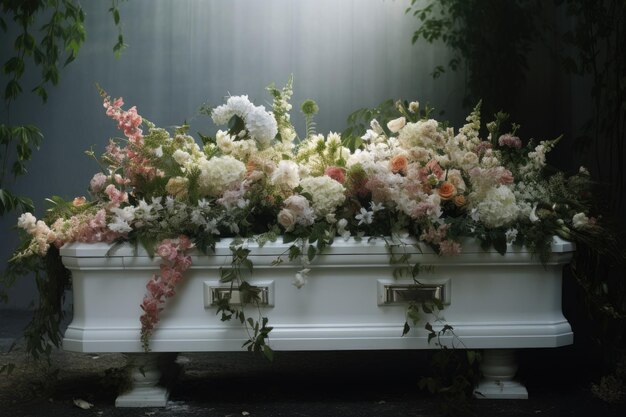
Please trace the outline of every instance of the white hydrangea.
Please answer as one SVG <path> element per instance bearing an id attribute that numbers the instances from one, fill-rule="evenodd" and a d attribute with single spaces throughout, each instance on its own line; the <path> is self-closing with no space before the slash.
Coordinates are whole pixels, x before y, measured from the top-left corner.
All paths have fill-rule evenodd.
<path id="1" fill-rule="evenodd" d="M 336 207 L 342 204 L 345 200 L 345 188 L 338 182 L 327 176 L 321 176 L 319 177 L 310 177 L 302 179 L 300 182 L 304 193 L 308 193 L 313 199 L 312 203 L 315 214 L 318 218 L 324 217 L 329 214 L 335 211 Z"/>
<path id="2" fill-rule="evenodd" d="M 227 189 L 236 185 L 243 180 L 246 170 L 244 163 L 228 155 L 225 156 L 212 158 L 210 161 L 203 158 L 198 162 L 198 167 L 200 171 L 198 182 L 200 193 L 204 195 L 216 197 L 221 195 Z"/>
<path id="3" fill-rule="evenodd" d="M 515 196 L 509 187 L 501 185 L 490 189 L 486 194 L 483 200 L 478 203 L 477 208 L 480 221 L 488 227 L 495 228 L 509 224 L 517 218 L 519 213 L 519 209 L 516 203 Z"/>
<path id="4" fill-rule="evenodd" d="M 211 115 L 214 122 L 218 125 L 226 124 L 235 114 L 244 121 L 246 130 L 250 137 L 256 141 L 261 149 L 268 147 L 278 132 L 277 122 L 272 114 L 266 111 L 264 106 L 254 106 L 249 100 L 247 96 L 233 96 L 229 97 L 226 104 L 219 106 L 212 111 Z M 242 131 L 241 133 L 244 137 L 246 132 Z"/>
<path id="5" fill-rule="evenodd" d="M 244 118 L 246 127 L 251 137 L 257 141 L 261 150 L 269 146 L 271 142 L 278 133 L 278 129 L 276 121 L 272 114 L 271 114 L 266 111 L 264 106 L 257 106 L 250 110 Z"/>
<path id="6" fill-rule="evenodd" d="M 215 124 L 220 125 L 226 124 L 235 115 L 237 115 L 243 119 L 245 116 L 254 106 L 249 100 L 247 95 L 243 95 L 241 96 L 233 96 L 229 97 L 226 104 L 219 106 L 212 111 L 211 116 Z"/>

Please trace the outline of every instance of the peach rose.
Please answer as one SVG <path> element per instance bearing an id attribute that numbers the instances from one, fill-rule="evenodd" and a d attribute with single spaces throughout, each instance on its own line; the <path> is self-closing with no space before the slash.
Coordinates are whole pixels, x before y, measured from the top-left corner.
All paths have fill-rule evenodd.
<path id="1" fill-rule="evenodd" d="M 397 173 L 406 174 L 406 171 L 408 166 L 408 162 L 407 158 L 403 155 L 395 155 L 390 161 L 390 168 L 393 173 Z"/>
<path id="2" fill-rule="evenodd" d="M 453 201 L 456 206 L 458 207 L 462 207 L 466 204 L 466 200 L 464 196 L 462 195 L 457 195 L 453 197 Z"/>
<path id="3" fill-rule="evenodd" d="M 81 206 L 86 203 L 86 198 L 83 196 L 79 197 L 74 198 L 72 203 L 74 207 L 78 207 Z"/>
<path id="4" fill-rule="evenodd" d="M 444 200 L 448 200 L 452 198 L 456 193 L 456 187 L 451 183 L 447 181 L 445 181 L 438 189 L 438 193 L 441 199 Z"/>

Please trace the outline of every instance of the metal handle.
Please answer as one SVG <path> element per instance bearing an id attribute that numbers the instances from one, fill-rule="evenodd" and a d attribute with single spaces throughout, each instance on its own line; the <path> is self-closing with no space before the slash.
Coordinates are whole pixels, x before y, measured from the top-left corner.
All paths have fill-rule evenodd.
<path id="1" fill-rule="evenodd" d="M 445 294 L 445 284 L 385 284 L 382 291 L 383 299 L 383 304 L 402 304 L 410 301 L 421 302 L 436 300 L 446 303 Z"/>
<path id="2" fill-rule="evenodd" d="M 242 305 L 243 297 L 241 292 L 239 289 L 235 288 L 219 286 L 205 286 L 205 307 L 213 306 L 216 305 L 219 300 L 224 299 L 229 299 L 230 305 Z M 270 291 L 269 286 L 253 286 L 254 290 L 258 292 L 259 301 L 258 306 L 270 306 Z M 246 303 L 250 302 L 246 299 Z"/>

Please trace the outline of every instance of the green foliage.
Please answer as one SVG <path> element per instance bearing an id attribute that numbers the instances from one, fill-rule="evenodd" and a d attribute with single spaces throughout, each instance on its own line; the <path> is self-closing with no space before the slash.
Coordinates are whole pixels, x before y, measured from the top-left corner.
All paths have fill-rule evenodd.
<path id="1" fill-rule="evenodd" d="M 2 71 L 7 80 L 3 93 L 3 97 L 7 108 L 27 89 L 41 98 L 44 103 L 48 100 L 48 88 L 59 83 L 61 69 L 75 60 L 86 38 L 85 15 L 78 0 L 32 0 L 26 1 L 0 0 L 0 8 L 2 15 L 0 22 L 0 30 L 5 34 L 10 34 L 15 36 L 12 42 L 13 48 L 2 53 Z M 26 164 L 32 158 L 32 152 L 39 148 L 43 136 L 37 127 L 31 125 L 11 126 L 0 125 L 0 216 L 17 209 L 21 211 L 33 211 L 32 201 L 26 197 L 17 195 L 9 189 L 8 170 L 14 177 L 27 174 Z M 115 26 L 119 29 L 118 42 L 113 48 L 117 56 L 124 47 L 118 4 L 123 0 L 111 0 L 111 11 Z M 34 85 L 24 86 L 23 76 L 30 67 L 40 69 L 40 76 Z"/>
<path id="2" fill-rule="evenodd" d="M 447 63 L 436 65 L 431 76 L 437 78 L 446 72 L 446 67 L 453 71 L 465 69 L 467 90 L 463 103 L 467 106 L 481 98 L 485 100 L 487 114 L 493 114 L 498 109 L 511 106 L 524 83 L 528 66 L 527 55 L 539 34 L 537 17 L 541 8 L 541 2 L 537 0 L 431 0 L 427 2 L 412 0 L 406 12 L 418 20 L 419 26 L 415 31 L 412 38 L 413 44 L 422 39 L 429 43 L 442 42 L 452 50 L 453 56 Z M 510 25 L 512 19 L 516 22 Z"/>
<path id="3" fill-rule="evenodd" d="M 268 326 L 268 318 L 263 316 L 259 303 L 261 301 L 259 288 L 252 285 L 244 279 L 244 274 L 253 274 L 253 263 L 248 257 L 250 250 L 243 246 L 244 242 L 237 238 L 230 245 L 232 256 L 231 266 L 227 268 L 220 268 L 220 283 L 231 283 L 230 295 L 217 301 L 217 309 L 216 314 L 221 315 L 221 321 L 229 321 L 235 317 L 245 328 L 249 338 L 241 345 L 249 351 L 263 354 L 271 362 L 274 358 L 274 353 L 267 343 L 272 327 Z M 241 304 L 234 305 L 229 302 L 235 288 L 239 293 Z M 248 315 L 245 308 L 250 305 L 257 310 L 257 318 Z"/>

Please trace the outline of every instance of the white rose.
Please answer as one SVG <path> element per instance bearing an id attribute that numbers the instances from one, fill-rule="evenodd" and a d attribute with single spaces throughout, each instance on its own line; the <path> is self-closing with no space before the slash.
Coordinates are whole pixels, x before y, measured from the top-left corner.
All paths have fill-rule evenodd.
<path id="1" fill-rule="evenodd" d="M 295 217 L 292 211 L 288 209 L 282 209 L 279 213 L 277 217 L 278 223 L 282 226 L 288 231 L 292 230 L 295 224 Z"/>

